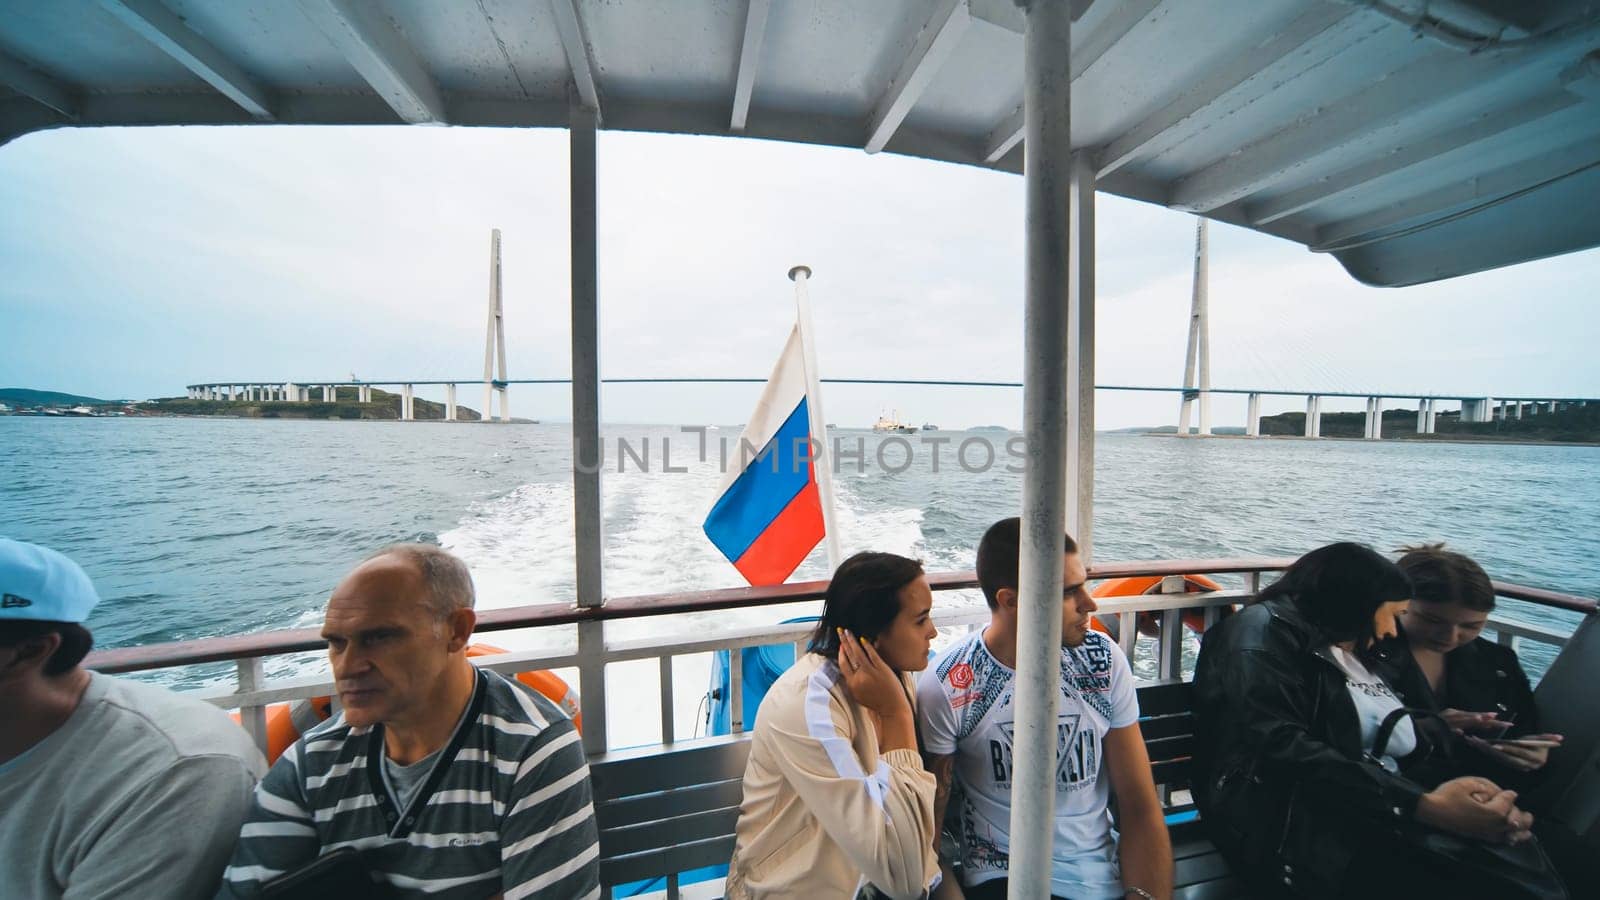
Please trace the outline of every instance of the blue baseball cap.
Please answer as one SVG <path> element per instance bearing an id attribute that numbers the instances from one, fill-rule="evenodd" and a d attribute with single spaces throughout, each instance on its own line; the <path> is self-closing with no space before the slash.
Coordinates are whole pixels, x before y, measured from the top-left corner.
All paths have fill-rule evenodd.
<path id="1" fill-rule="evenodd" d="M 37 545 L 0 537 L 0 621 L 26 620 L 83 623 L 99 600 L 92 582 L 82 568 L 61 553 Z"/>

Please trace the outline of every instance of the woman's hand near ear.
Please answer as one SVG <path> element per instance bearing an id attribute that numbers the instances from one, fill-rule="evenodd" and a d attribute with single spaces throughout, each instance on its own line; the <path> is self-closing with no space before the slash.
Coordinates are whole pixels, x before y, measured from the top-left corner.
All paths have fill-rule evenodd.
<path id="1" fill-rule="evenodd" d="M 871 644 L 847 631 L 841 631 L 838 663 L 847 693 L 872 714 L 877 729 L 881 753 L 896 749 L 916 749 L 915 726 L 910 702 L 899 676 L 881 658 Z"/>

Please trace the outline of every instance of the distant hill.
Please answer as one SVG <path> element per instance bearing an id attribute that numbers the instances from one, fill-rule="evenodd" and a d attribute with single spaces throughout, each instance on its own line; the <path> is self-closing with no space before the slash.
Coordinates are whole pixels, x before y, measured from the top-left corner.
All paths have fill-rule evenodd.
<path id="1" fill-rule="evenodd" d="M 357 401 L 357 387 L 337 387 L 334 401 L 288 402 L 281 401 L 209 400 L 180 397 L 158 399 L 142 409 L 143 414 L 202 416 L 222 416 L 246 418 L 288 419 L 397 420 L 400 416 L 401 395 L 375 388 L 371 390 L 372 402 L 362 403 Z M 416 420 L 444 420 L 446 408 L 445 404 L 414 397 L 414 412 Z M 462 421 L 480 421 L 482 415 L 467 406 L 457 406 L 458 418 Z"/>
<path id="2" fill-rule="evenodd" d="M 51 391 L 44 391 L 22 388 L 0 388 L 0 402 L 15 406 L 78 406 L 110 405 L 116 402 L 78 395 Z"/>
<path id="3" fill-rule="evenodd" d="M 1108 433 L 1121 434 L 1177 434 L 1177 425 L 1164 425 L 1162 426 L 1138 426 L 1116 429 Z M 1243 435 L 1245 430 L 1242 426 L 1214 426 L 1211 431 L 1215 435 Z"/>
<path id="4" fill-rule="evenodd" d="M 1414 407 L 1383 409 L 1382 414 L 1383 438 L 1415 441 L 1446 440 L 1580 443 L 1600 443 L 1600 404 L 1579 407 L 1570 405 L 1553 414 L 1548 411 L 1484 423 L 1462 422 L 1458 410 L 1439 411 L 1436 418 L 1436 434 L 1426 435 L 1416 433 L 1417 412 Z M 1331 412 L 1322 414 L 1320 433 L 1322 437 L 1362 438 L 1365 432 L 1365 412 Z M 1266 435 L 1300 436 L 1304 434 L 1305 414 L 1301 412 L 1287 412 L 1261 418 L 1261 434 Z"/>

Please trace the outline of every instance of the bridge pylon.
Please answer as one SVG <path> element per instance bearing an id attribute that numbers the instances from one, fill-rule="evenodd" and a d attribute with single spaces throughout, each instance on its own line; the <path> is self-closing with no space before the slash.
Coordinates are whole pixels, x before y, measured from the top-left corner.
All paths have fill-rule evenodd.
<path id="1" fill-rule="evenodd" d="M 482 422 L 492 421 L 493 395 L 497 390 L 500 396 L 500 422 L 510 422 L 508 396 L 507 371 L 503 311 L 501 269 L 501 231 L 497 228 L 491 231 L 490 283 L 483 380 L 484 394 Z M 496 359 L 498 363 L 498 378 L 494 377 Z"/>
<path id="2" fill-rule="evenodd" d="M 1199 435 L 1208 436 L 1212 433 L 1210 422 L 1210 386 L 1208 296 L 1208 243 L 1207 220 L 1201 217 L 1197 224 L 1194 274 L 1189 332 L 1186 342 L 1186 357 L 1182 399 L 1177 433 L 1182 438 L 1190 435 L 1189 426 L 1192 406 L 1198 399 L 1199 409 Z"/>

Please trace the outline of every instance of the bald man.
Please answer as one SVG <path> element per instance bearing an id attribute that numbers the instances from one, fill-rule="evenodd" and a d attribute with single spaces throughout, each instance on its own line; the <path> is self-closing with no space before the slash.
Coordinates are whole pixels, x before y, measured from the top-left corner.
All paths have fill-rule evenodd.
<path id="1" fill-rule="evenodd" d="M 495 673 L 474 668 L 464 655 L 475 624 L 472 581 L 463 561 L 432 545 L 404 544 L 387 548 L 362 563 L 339 584 L 328 601 L 323 628 L 342 712 L 305 735 L 279 759 L 259 786 L 219 898 L 273 896 L 274 888 L 329 851 L 349 846 L 359 855 L 338 870 L 346 878 L 353 866 L 395 895 L 437 898 L 573 898 L 598 896 L 598 843 L 588 771 L 575 727 L 559 708 L 537 693 Z"/>

